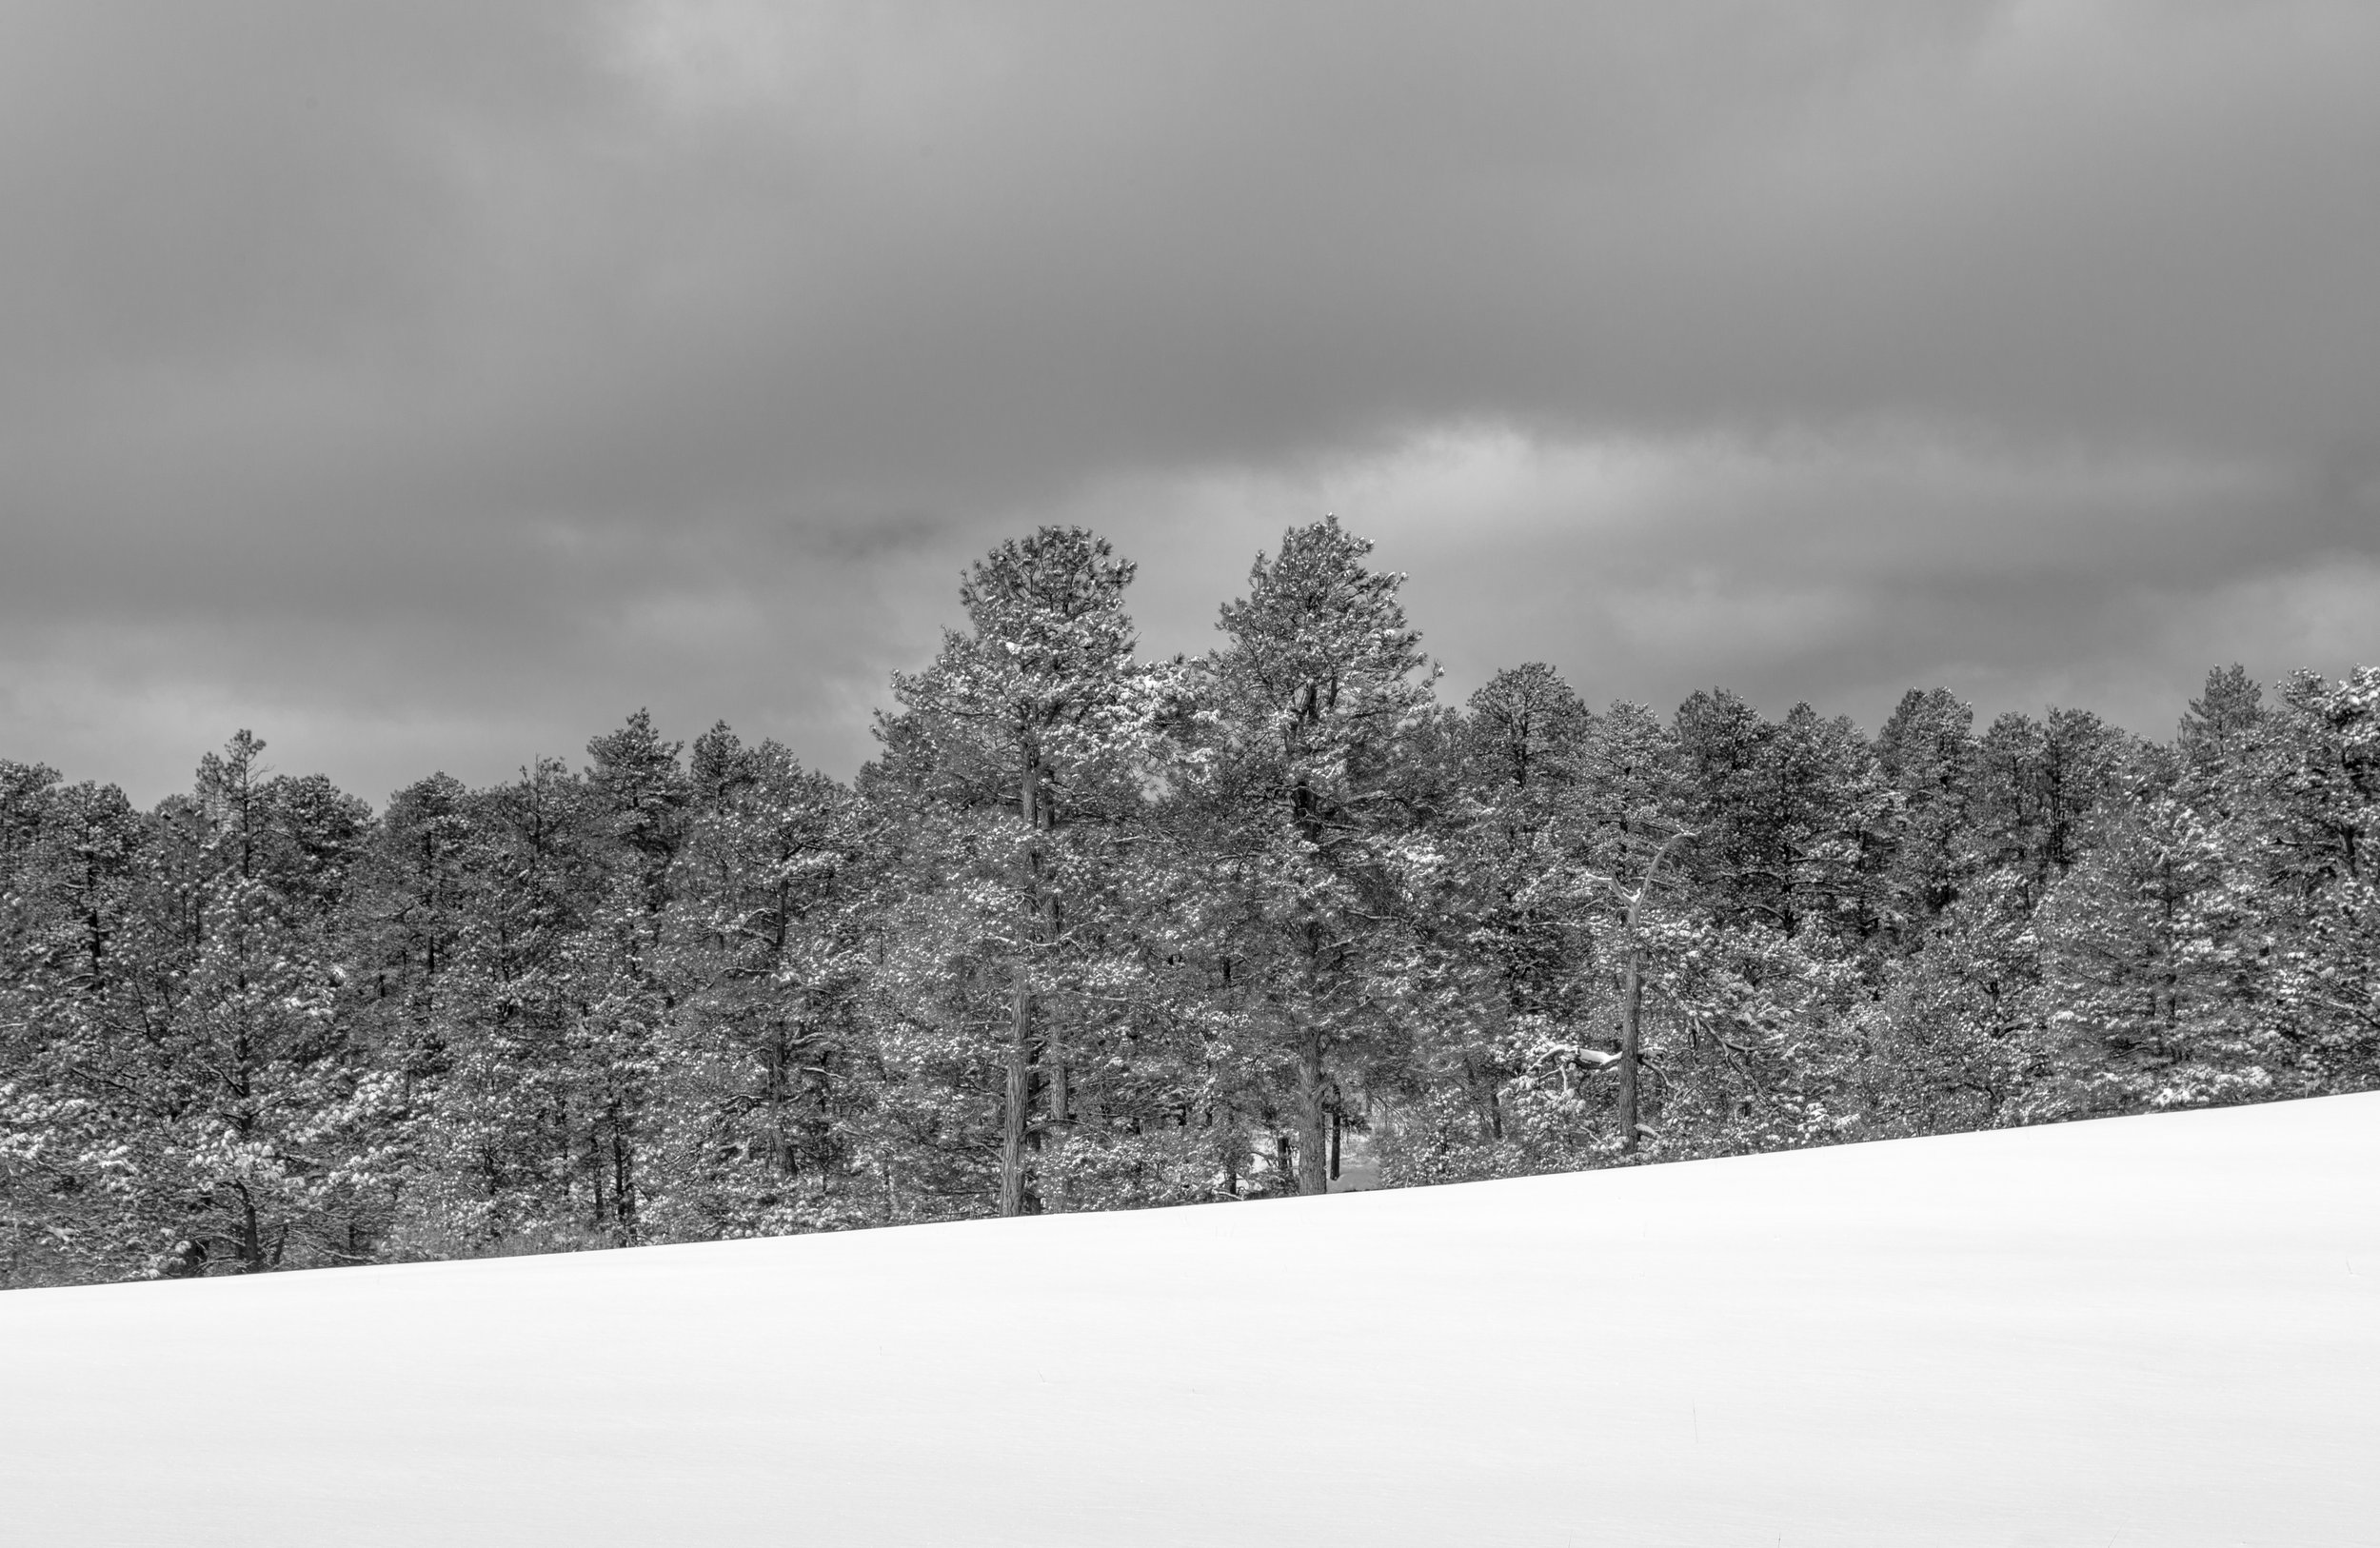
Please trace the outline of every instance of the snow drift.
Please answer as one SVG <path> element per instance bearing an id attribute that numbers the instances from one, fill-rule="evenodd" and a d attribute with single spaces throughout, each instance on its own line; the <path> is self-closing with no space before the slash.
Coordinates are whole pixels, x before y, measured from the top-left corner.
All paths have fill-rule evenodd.
<path id="1" fill-rule="evenodd" d="M 2380 1094 L 1592 1174 L 1187 1210 L 916 1227 L 829 1237 L 0 1296 L 0 1499 L 9 1541 L 46 1545 L 1172 1544 L 2283 1544 L 2380 1542 Z"/>

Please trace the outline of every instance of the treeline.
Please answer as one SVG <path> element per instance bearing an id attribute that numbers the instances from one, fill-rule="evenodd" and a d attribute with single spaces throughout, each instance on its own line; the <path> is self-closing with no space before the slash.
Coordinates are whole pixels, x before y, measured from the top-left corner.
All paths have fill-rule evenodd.
<path id="1" fill-rule="evenodd" d="M 1395 1185 L 2362 1089 L 2380 1083 L 2380 672 L 2291 678 L 2270 703 L 2238 667 L 2213 673 L 2171 743 L 2143 742 L 2079 709 L 2003 715 L 1985 727 L 1948 691 L 1913 689 L 1875 736 L 1801 705 L 1773 721 L 1727 691 L 1698 692 L 1666 719 L 1630 703 L 1594 712 L 1545 665 L 1501 671 L 1459 709 L 1442 705 L 1394 577 L 1368 566 L 1368 546 L 1329 521 L 1290 532 L 1220 615 L 1220 645 L 1199 660 L 1140 661 L 1123 600 L 1133 570 L 1086 532 L 1048 527 L 975 564 L 962 588 L 968 622 L 880 716 L 881 756 L 846 785 L 719 725 L 682 747 L 637 713 L 573 768 L 550 759 L 482 790 L 435 774 L 372 808 L 320 778 L 272 775 L 245 731 L 154 811 L 37 764 L 0 762 L 0 1280 L 19 1285 L 740 1237 L 979 1215 L 1136 1206 L 1325 1190 L 1354 1146 Z"/>

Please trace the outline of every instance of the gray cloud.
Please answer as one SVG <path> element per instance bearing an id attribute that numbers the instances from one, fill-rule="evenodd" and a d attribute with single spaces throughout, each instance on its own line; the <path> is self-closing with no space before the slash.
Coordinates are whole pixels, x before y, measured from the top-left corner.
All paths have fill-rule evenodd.
<path id="1" fill-rule="evenodd" d="M 885 671 L 930 650 L 960 565 L 997 537 L 1053 515 L 1102 526 L 1145 561 L 1140 606 L 1152 646 L 1195 648 L 1257 546 L 1325 507 L 1381 540 L 1458 692 L 1497 664 L 1544 657 L 1595 692 L 1664 700 L 1712 678 L 1871 717 L 1903 681 L 1944 680 L 1993 706 L 2069 695 L 2156 729 L 2215 658 L 2271 671 L 2379 656 L 2380 255 L 2380 98 L 2368 89 L 2380 15 L 2358 5 L 902 8 L 743 4 L 157 8 L 96 4 L 0 13 L 0 751 L 161 792 L 237 723 L 371 796 L 437 765 L 485 779 L 649 704 L 684 732 L 723 714 L 841 771 L 858 762 Z"/>

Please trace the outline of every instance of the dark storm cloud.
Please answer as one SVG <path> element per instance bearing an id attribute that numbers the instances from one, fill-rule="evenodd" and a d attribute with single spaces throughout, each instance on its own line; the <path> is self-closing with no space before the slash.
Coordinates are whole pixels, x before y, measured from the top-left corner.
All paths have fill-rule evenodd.
<path id="1" fill-rule="evenodd" d="M 1255 547 L 1327 507 L 1379 540 L 1459 691 L 1501 663 L 1553 659 L 1593 693 L 1666 700 L 1706 680 L 1873 716 L 1903 681 L 1943 680 L 1992 706 L 2063 694 L 2159 728 L 2207 664 L 2237 654 L 2261 672 L 2373 656 L 2380 547 L 2380 13 L 2357 5 L 1399 7 L 91 6 L 0 10 L 0 748 L 159 792 L 238 723 L 371 795 L 438 764 L 483 779 L 650 704 L 684 733 L 720 714 L 847 770 L 887 669 L 929 651 L 961 563 L 999 536 L 1053 516 L 1098 525 L 1144 561 L 1140 607 L 1152 646 L 1195 649 Z"/>

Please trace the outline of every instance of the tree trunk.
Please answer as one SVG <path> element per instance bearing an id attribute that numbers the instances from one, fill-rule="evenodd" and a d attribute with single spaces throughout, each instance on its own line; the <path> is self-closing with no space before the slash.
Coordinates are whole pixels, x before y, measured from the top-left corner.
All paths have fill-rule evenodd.
<path id="1" fill-rule="evenodd" d="M 1062 1212 L 1065 1206 L 1065 1187 L 1060 1154 L 1068 1137 L 1071 1122 L 1068 1083 L 1061 1027 L 1058 1019 L 1051 1017 L 1044 1033 L 1043 1062 L 1047 1106 L 1047 1121 L 1041 1146 L 1043 1178 L 1041 1202 L 1044 1212 Z M 1056 897 L 1046 895 L 1042 900 L 1043 908 L 1041 941 L 1057 940 Z M 1043 817 L 1046 822 L 1047 808 L 1043 803 Z"/>
<path id="2" fill-rule="evenodd" d="M 623 1245 L 634 1245 L 637 1230 L 633 1144 L 625 1132 L 625 1117 L 616 1103 L 610 1127 L 613 1175 L 613 1213 L 616 1224 L 615 1239 Z"/>
<path id="3" fill-rule="evenodd" d="M 770 1170 L 777 1177 L 791 1177 L 794 1172 L 792 1147 L 786 1132 L 784 1114 L 789 1096 L 788 1068 L 792 1053 L 781 1027 L 774 1030 L 764 1048 L 766 1076 L 765 1094 Z"/>
<path id="4" fill-rule="evenodd" d="M 1638 1082 L 1642 993 L 1642 947 L 1632 944 L 1628 952 L 1622 994 L 1622 1022 L 1617 1073 L 1620 1146 L 1623 1154 L 1634 1154 L 1638 1142 L 1639 1112 Z"/>
<path id="5" fill-rule="evenodd" d="M 1008 1063 L 1004 1107 L 999 1214 L 1007 1218 L 1023 1213 L 1025 1186 L 1025 1140 L 1030 1086 L 1029 1062 L 1032 1037 L 1031 967 L 1031 936 L 1039 921 L 1035 849 L 1038 844 L 1038 761 L 1029 747 L 1023 757 L 1019 787 L 1020 810 L 1028 831 L 1025 875 L 1026 905 L 1021 912 L 1021 930 L 1024 936 L 1014 965 Z"/>
<path id="6" fill-rule="evenodd" d="M 243 1209 L 240 1249 L 240 1259 L 243 1273 L 261 1273 L 265 1267 L 260 1219 L 252 1197 L 244 1187 L 240 1190 Z"/>
<path id="7" fill-rule="evenodd" d="M 1644 949 L 1639 928 L 1642 905 L 1660 866 L 1675 846 L 1696 835 L 1681 829 L 1664 842 L 1647 866 L 1643 879 L 1630 902 L 1626 917 L 1628 949 L 1622 990 L 1621 1045 L 1617 1071 L 1621 1153 L 1633 1155 L 1638 1146 L 1640 1123 L 1639 1092 Z"/>
<path id="8" fill-rule="evenodd" d="M 605 1216 L 605 1180 L 602 1159 L 599 1124 L 591 1121 L 587 1136 L 586 1167 L 592 1193 L 592 1210 L 589 1222 L 591 1230 L 601 1230 Z"/>
<path id="9" fill-rule="evenodd" d="M 1302 1195 L 1328 1192 L 1328 1124 L 1327 1093 L 1321 1032 L 1316 1028 L 1307 1033 L 1301 1048 L 1299 1068 L 1300 1125 L 1296 1157 L 1298 1192 Z"/>
<path id="10" fill-rule="evenodd" d="M 1016 964 L 1012 996 L 1011 1031 L 1004 1104 L 1000 1202 L 999 1213 L 1003 1216 L 1018 1216 L 1023 1210 L 1025 1114 L 1029 1094 L 1029 1068 L 1030 1003 L 1026 963 L 1021 959 Z"/>

